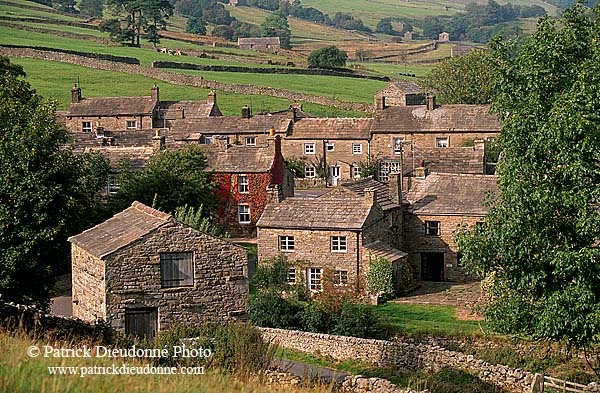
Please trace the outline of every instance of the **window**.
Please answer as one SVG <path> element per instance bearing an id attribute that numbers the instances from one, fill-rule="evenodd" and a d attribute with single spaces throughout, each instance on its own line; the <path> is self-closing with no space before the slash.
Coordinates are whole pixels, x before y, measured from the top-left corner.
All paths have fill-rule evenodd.
<path id="1" fill-rule="evenodd" d="M 307 268 L 307 285 L 309 290 L 318 292 L 322 291 L 322 268 Z"/>
<path id="2" fill-rule="evenodd" d="M 127 130 L 133 130 L 137 129 L 137 121 L 135 120 L 127 120 L 126 122 L 126 126 Z"/>
<path id="3" fill-rule="evenodd" d="M 288 272 L 287 281 L 287 283 L 291 285 L 296 284 L 296 269 L 292 268 L 290 268 Z"/>
<path id="4" fill-rule="evenodd" d="M 109 174 L 108 178 L 107 191 L 108 193 L 115 194 L 120 188 L 120 184 L 118 181 L 118 176 L 115 174 Z"/>
<path id="5" fill-rule="evenodd" d="M 445 148 L 449 147 L 449 138 L 447 137 L 439 137 L 435 139 L 435 144 L 436 148 Z"/>
<path id="6" fill-rule="evenodd" d="M 245 140 L 245 145 L 250 146 L 256 146 L 256 137 L 246 137 Z"/>
<path id="7" fill-rule="evenodd" d="M 348 283 L 348 271 L 342 270 L 335 270 L 333 279 L 334 285 L 347 285 Z"/>
<path id="8" fill-rule="evenodd" d="M 382 161 L 379 166 L 378 180 L 382 182 L 387 182 L 389 179 L 389 173 L 400 173 L 402 167 L 400 161 Z"/>
<path id="9" fill-rule="evenodd" d="M 334 151 L 335 147 L 334 143 L 332 142 L 330 142 L 326 144 L 326 150 L 329 151 Z"/>
<path id="10" fill-rule="evenodd" d="M 304 154 L 308 155 L 311 154 L 315 154 L 315 144 L 313 143 L 305 143 L 304 146 Z"/>
<path id="11" fill-rule="evenodd" d="M 250 206 L 246 205 L 238 205 L 238 222 L 241 224 L 247 224 L 251 222 L 250 219 Z"/>
<path id="12" fill-rule="evenodd" d="M 362 144 L 358 143 L 353 143 L 352 146 L 352 154 L 362 154 Z"/>
<path id="13" fill-rule="evenodd" d="M 435 236 L 440 236 L 441 229 L 440 222 L 438 221 L 425 221 L 425 231 L 426 235 Z"/>
<path id="14" fill-rule="evenodd" d="M 332 236 L 331 239 L 331 251 L 334 252 L 346 252 L 347 250 L 347 240 L 346 236 Z"/>
<path id="15" fill-rule="evenodd" d="M 210 145 L 213 144 L 213 136 L 209 135 L 202 135 L 200 139 L 200 144 Z"/>
<path id="16" fill-rule="evenodd" d="M 392 151 L 394 155 L 401 155 L 403 151 L 403 144 L 405 140 L 403 137 L 395 137 L 397 138 L 392 138 Z"/>
<path id="17" fill-rule="evenodd" d="M 248 176 L 246 175 L 239 175 L 238 178 L 238 192 L 241 193 L 248 193 L 249 191 L 249 183 Z"/>
<path id="18" fill-rule="evenodd" d="M 82 132 L 92 132 L 93 128 L 92 127 L 92 122 L 87 121 L 83 121 L 85 122 L 82 122 Z"/>
<path id="19" fill-rule="evenodd" d="M 279 236 L 279 251 L 286 252 L 293 252 L 295 248 L 295 243 L 294 236 Z"/>
<path id="20" fill-rule="evenodd" d="M 194 273 L 193 254 L 192 252 L 180 252 L 178 253 L 160 253 L 161 284 L 162 288 L 189 286 L 193 286 Z"/>
<path id="21" fill-rule="evenodd" d="M 313 166 L 305 166 L 305 177 L 308 178 L 314 178 L 316 175 L 316 168 Z"/>
<path id="22" fill-rule="evenodd" d="M 357 165 L 353 165 L 352 168 L 352 176 L 356 178 L 356 177 L 360 177 L 360 167 Z"/>
<path id="23" fill-rule="evenodd" d="M 334 178 L 339 178 L 340 176 L 340 167 L 336 165 L 332 166 L 330 168 L 331 177 Z"/>

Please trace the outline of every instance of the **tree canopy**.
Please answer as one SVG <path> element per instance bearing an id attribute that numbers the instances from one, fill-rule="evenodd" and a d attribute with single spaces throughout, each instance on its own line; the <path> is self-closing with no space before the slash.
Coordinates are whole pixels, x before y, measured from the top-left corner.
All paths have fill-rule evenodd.
<path id="1" fill-rule="evenodd" d="M 106 5 L 113 13 L 120 16 L 122 21 L 126 22 L 127 26 L 124 30 L 119 32 L 120 26 L 113 22 L 110 26 L 113 30 L 108 30 L 111 34 L 111 38 L 123 43 L 129 40 L 131 45 L 139 46 L 142 33 L 145 33 L 149 41 L 155 44 L 159 42 L 157 31 L 167 26 L 166 22 L 169 17 L 173 15 L 173 5 L 167 0 L 107 0 Z"/>
<path id="2" fill-rule="evenodd" d="M 66 266 L 68 259 L 68 248 L 67 237 L 80 231 L 94 223 L 95 194 L 106 182 L 108 171 L 108 161 L 99 155 L 75 155 L 68 149 L 61 147 L 67 142 L 67 131 L 56 122 L 54 104 L 44 100 L 22 79 L 25 75 L 21 66 L 13 64 L 6 58 L 0 58 L 0 179 L 0 293 L 4 300 L 45 305 L 53 284 L 53 274 Z"/>
<path id="3" fill-rule="evenodd" d="M 535 338 L 562 341 L 579 346 L 600 342 L 600 148 L 600 21 L 597 17 L 597 10 L 591 15 L 580 5 L 564 12 L 562 20 L 542 19 L 534 36 L 516 55 L 507 42 L 495 41 L 493 47 L 500 66 L 495 85 L 497 93 L 492 106 L 504 125 L 498 141 L 502 156 L 497 169 L 500 194 L 486 218 L 485 224 L 458 236 L 463 261 L 474 270 L 487 277 L 488 301 L 484 311 L 493 328 L 500 332 L 524 335 Z"/>
<path id="4" fill-rule="evenodd" d="M 280 46 L 285 49 L 290 49 L 291 47 L 290 41 L 291 33 L 288 22 L 286 18 L 276 13 L 273 13 L 264 20 L 260 27 L 261 31 L 261 35 L 265 37 L 279 37 L 280 41 Z"/>
<path id="5" fill-rule="evenodd" d="M 308 62 L 310 67 L 325 68 L 334 68 L 341 67 L 345 66 L 347 58 L 346 52 L 341 51 L 335 46 L 329 46 L 311 52 L 308 58 Z"/>
<path id="6" fill-rule="evenodd" d="M 428 74 L 422 82 L 423 87 L 435 93 L 440 102 L 446 104 L 486 104 L 490 103 L 492 96 L 492 86 L 496 68 L 495 62 L 491 54 L 485 50 L 476 49 L 462 56 L 452 58 L 445 60 Z"/>

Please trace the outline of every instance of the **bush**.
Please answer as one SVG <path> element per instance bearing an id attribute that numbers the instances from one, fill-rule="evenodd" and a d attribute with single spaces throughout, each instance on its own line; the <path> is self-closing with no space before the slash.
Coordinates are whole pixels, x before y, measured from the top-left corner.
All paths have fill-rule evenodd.
<path id="1" fill-rule="evenodd" d="M 250 293 L 255 294 L 267 291 L 281 292 L 288 287 L 287 279 L 290 267 L 286 257 L 282 255 L 263 261 L 259 267 L 258 266 L 252 277 L 250 284 Z"/>
<path id="2" fill-rule="evenodd" d="M 342 304 L 340 315 L 335 318 L 336 323 L 331 332 L 332 334 L 365 338 L 388 339 L 392 328 L 385 324 L 373 313 L 372 309 L 365 305 L 346 302 Z"/>
<path id="3" fill-rule="evenodd" d="M 370 293 L 390 298 L 393 297 L 395 292 L 394 287 L 394 273 L 392 263 L 387 259 L 380 257 L 370 258 L 370 267 L 367 273 L 367 286 Z"/>
<path id="4" fill-rule="evenodd" d="M 330 331 L 330 315 L 320 302 L 313 301 L 307 304 L 306 305 L 300 315 L 300 325 L 302 330 L 317 333 L 325 333 Z"/>
<path id="5" fill-rule="evenodd" d="M 309 54 L 308 60 L 309 66 L 313 67 L 322 68 L 334 68 L 341 67 L 345 66 L 347 58 L 346 52 L 341 51 L 335 46 L 329 46 L 314 51 Z"/>
<path id="6" fill-rule="evenodd" d="M 256 294 L 251 297 L 250 314 L 251 321 L 258 326 L 285 329 L 297 329 L 299 326 L 299 317 L 303 308 L 301 304 L 293 300 L 285 299 L 271 292 Z"/>

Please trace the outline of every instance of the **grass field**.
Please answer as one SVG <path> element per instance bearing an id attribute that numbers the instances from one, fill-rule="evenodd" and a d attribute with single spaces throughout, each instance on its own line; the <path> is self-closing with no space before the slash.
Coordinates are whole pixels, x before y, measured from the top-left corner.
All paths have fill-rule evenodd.
<path id="1" fill-rule="evenodd" d="M 63 63 L 24 58 L 14 58 L 10 60 L 23 66 L 29 82 L 42 96 L 56 100 L 60 109 L 67 109 L 70 101 L 70 87 L 79 79 L 81 83 L 84 97 L 136 96 L 149 95 L 150 88 L 155 82 L 160 88 L 161 100 L 206 100 L 208 90 L 189 86 L 172 85 L 165 82 L 138 75 L 132 75 L 109 71 L 99 70 Z M 287 109 L 290 104 L 289 100 L 266 96 L 236 94 L 224 92 L 218 92 L 218 104 L 224 115 L 239 115 L 243 105 L 247 104 L 252 107 L 253 113 L 257 113 Z M 309 103 L 304 103 L 304 110 L 317 116 L 334 116 L 355 117 L 365 116 L 364 112 L 346 111 Z"/>

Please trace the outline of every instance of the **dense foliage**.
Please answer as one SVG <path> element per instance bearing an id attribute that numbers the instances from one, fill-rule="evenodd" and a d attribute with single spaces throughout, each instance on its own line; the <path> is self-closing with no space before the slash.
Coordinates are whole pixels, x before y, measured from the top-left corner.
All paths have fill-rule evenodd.
<path id="1" fill-rule="evenodd" d="M 598 243 L 600 236 L 600 150 L 600 22 L 597 18 L 597 10 L 591 14 L 583 7 L 577 6 L 564 12 L 561 20 L 542 19 L 534 36 L 516 55 L 509 45 L 502 41 L 494 42 L 494 52 L 500 65 L 496 83 L 497 94 L 492 107 L 504 124 L 498 141 L 502 154 L 497 167 L 500 195 L 487 216 L 485 224 L 461 234 L 458 239 L 464 262 L 473 270 L 487 277 L 488 299 L 485 315 L 493 328 L 500 332 L 520 334 L 540 339 L 560 340 L 580 346 L 596 343 L 600 340 L 600 250 Z"/>
<path id="2" fill-rule="evenodd" d="M 95 193 L 105 185 L 108 174 L 108 161 L 102 157 L 95 155 L 74 155 L 72 151 L 61 146 L 67 142 L 67 131 L 56 122 L 54 104 L 44 100 L 22 79 L 25 75 L 21 66 L 13 64 L 6 58 L 0 58 L 0 179 L 0 294 L 4 300 L 28 303 L 44 304 L 48 300 L 49 292 L 53 285 L 53 274 L 66 266 L 68 259 L 68 236 L 79 232 L 94 222 Z"/>
<path id="3" fill-rule="evenodd" d="M 435 67 L 424 79 L 422 83 L 423 87 L 435 94 L 440 103 L 447 104 L 490 104 L 492 97 L 492 88 L 493 80 L 496 70 L 496 65 L 492 56 L 488 51 L 484 50 L 476 49 L 465 55 L 444 60 L 441 64 Z"/>
<path id="4" fill-rule="evenodd" d="M 291 33 L 287 19 L 287 18 L 276 13 L 273 13 L 265 19 L 263 23 L 260 26 L 261 35 L 264 37 L 279 37 L 280 41 L 280 46 L 285 49 L 290 49 L 291 47 L 290 41 Z"/>
<path id="5" fill-rule="evenodd" d="M 128 42 L 131 46 L 140 46 L 140 37 L 144 34 L 149 41 L 155 44 L 159 42 L 158 34 L 158 30 L 165 28 L 167 20 L 173 15 L 173 5 L 167 0 L 106 0 L 106 6 L 113 14 L 118 16 L 119 24 L 110 19 L 103 21 L 107 24 L 101 25 L 101 30 L 108 31 L 113 39 L 119 42 L 124 43 Z M 127 26 L 122 30 L 119 22 L 124 22 Z"/>
<path id="6" fill-rule="evenodd" d="M 395 295 L 394 280 L 394 273 L 392 263 L 388 260 L 382 257 L 373 257 L 370 259 L 369 270 L 367 273 L 367 287 L 370 292 L 387 298 L 391 298 Z"/>
<path id="7" fill-rule="evenodd" d="M 329 46 L 319 49 L 315 50 L 311 52 L 308 58 L 308 62 L 310 67 L 322 68 L 328 68 L 328 69 L 341 67 L 345 66 L 347 58 L 346 52 L 341 51 L 335 46 Z"/>

